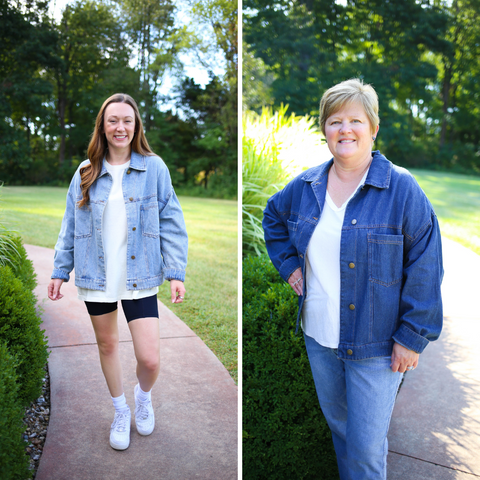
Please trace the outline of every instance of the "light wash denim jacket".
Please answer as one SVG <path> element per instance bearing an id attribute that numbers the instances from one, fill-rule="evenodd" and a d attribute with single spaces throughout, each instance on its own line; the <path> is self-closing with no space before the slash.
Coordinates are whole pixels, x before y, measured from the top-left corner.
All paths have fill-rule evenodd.
<path id="1" fill-rule="evenodd" d="M 162 160 L 155 156 L 145 156 L 132 152 L 130 166 L 124 173 L 122 185 L 127 217 L 127 290 L 140 290 L 152 288 L 163 283 L 164 279 L 184 281 L 187 259 L 188 239 L 182 211 L 172 186 L 168 169 Z M 68 281 L 70 272 L 75 268 L 75 285 L 87 289 L 105 291 L 106 280 L 104 250 L 102 240 L 102 219 L 113 181 L 111 176 L 103 165 L 100 175 L 89 190 L 90 202 L 81 208 L 77 206 L 82 197 L 80 186 L 80 168 L 89 163 L 87 159 L 78 168 L 72 180 L 68 191 L 66 209 L 55 250 L 53 277 Z"/>
<path id="2" fill-rule="evenodd" d="M 337 356 L 353 360 L 391 355 L 394 341 L 420 354 L 429 342 L 437 339 L 441 332 L 443 316 L 440 286 L 443 276 L 441 240 L 437 219 L 430 203 L 413 177 L 408 171 L 394 165 L 375 150 L 367 179 L 347 205 L 341 235 L 340 266 L 341 283 L 340 302 L 340 339 Z M 264 212 L 263 224 L 266 244 L 270 258 L 285 281 L 300 266 L 303 273 L 303 295 L 299 297 L 298 327 L 304 299 L 307 295 L 305 276 L 305 255 L 314 230 L 319 221 L 324 206 L 329 168 L 333 165 L 332 160 L 300 174 L 282 190 L 271 197 Z"/>

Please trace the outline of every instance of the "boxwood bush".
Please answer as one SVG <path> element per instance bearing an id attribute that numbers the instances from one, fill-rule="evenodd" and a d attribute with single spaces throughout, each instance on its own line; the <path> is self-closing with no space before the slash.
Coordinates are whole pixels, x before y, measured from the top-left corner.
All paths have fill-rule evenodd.
<path id="1" fill-rule="evenodd" d="M 23 284 L 28 290 L 32 291 L 37 287 L 36 274 L 34 270 L 32 261 L 28 259 L 26 250 L 23 245 L 21 237 L 15 236 L 12 240 L 18 255 L 12 255 L 10 267 L 15 277 L 21 280 Z"/>
<path id="2" fill-rule="evenodd" d="M 281 278 L 266 255 L 246 257 L 243 261 L 243 475 L 244 479 L 303 479 L 338 479 L 336 459 L 330 432 L 319 406 L 302 334 L 294 335 L 297 312 L 297 295 Z"/>
<path id="3" fill-rule="evenodd" d="M 31 477 L 31 473 L 28 468 L 29 465 L 28 458 L 25 453 L 25 443 L 22 438 L 25 427 L 23 422 L 24 410 L 17 399 L 17 395 L 19 387 L 16 371 L 17 363 L 16 358 L 10 354 L 6 344 L 0 342 L 0 470 L 2 480 L 8 480 L 12 479 L 24 480 Z"/>
<path id="4" fill-rule="evenodd" d="M 40 396 L 42 391 L 42 381 L 44 373 L 43 369 L 48 357 L 44 332 L 40 327 L 41 321 L 37 315 L 36 306 L 36 299 L 32 291 L 21 280 L 16 277 L 9 266 L 2 266 L 0 270 L 0 342 L 6 343 L 10 354 L 16 357 L 18 361 L 17 372 L 19 386 L 18 395 L 18 401 L 25 407 L 32 401 Z M 24 279 L 25 283 L 31 287 L 32 279 Z"/>

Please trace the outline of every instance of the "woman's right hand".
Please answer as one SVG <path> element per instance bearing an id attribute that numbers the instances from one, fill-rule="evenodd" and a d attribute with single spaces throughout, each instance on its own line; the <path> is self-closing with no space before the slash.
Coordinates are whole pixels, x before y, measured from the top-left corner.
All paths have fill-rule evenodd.
<path id="1" fill-rule="evenodd" d="M 61 285 L 63 284 L 64 280 L 62 279 L 51 279 L 51 280 L 48 286 L 48 298 L 49 298 L 54 301 L 59 300 L 64 297 L 63 296 L 60 292 Z"/>
<path id="2" fill-rule="evenodd" d="M 299 267 L 292 273 L 288 279 L 288 282 L 290 285 L 299 296 L 303 295 L 303 278 L 301 268 Z"/>

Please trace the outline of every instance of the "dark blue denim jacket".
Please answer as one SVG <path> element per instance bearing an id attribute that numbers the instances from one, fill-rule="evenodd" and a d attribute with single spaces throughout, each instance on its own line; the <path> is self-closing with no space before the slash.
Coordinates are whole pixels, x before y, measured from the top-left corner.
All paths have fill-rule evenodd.
<path id="1" fill-rule="evenodd" d="M 365 182 L 347 205 L 341 234 L 340 267 L 341 281 L 340 304 L 340 340 L 337 356 L 354 360 L 391 355 L 394 341 L 420 354 L 429 342 L 437 339 L 441 332 L 443 316 L 440 286 L 443 276 L 441 240 L 437 218 L 429 201 L 411 174 L 404 169 L 394 165 L 376 150 Z M 319 221 L 325 200 L 328 175 L 333 160 L 300 174 L 282 190 L 270 198 L 265 209 L 263 223 L 266 245 L 270 258 L 285 281 L 300 266 L 305 280 L 305 254 L 315 228 Z M 303 295 L 299 297 L 298 327 L 304 299 L 308 294 L 304 280 Z"/>
<path id="2" fill-rule="evenodd" d="M 168 169 L 162 160 L 155 156 L 143 156 L 132 151 L 129 169 L 124 172 L 122 184 L 127 217 L 127 290 L 139 290 L 152 288 L 159 285 L 166 279 L 184 281 L 187 259 L 188 239 L 183 214 L 172 186 Z M 80 209 L 77 204 L 82 198 L 79 169 L 90 161 L 86 160 L 78 168 L 71 182 L 67 196 L 66 209 L 55 250 L 53 278 L 61 278 L 68 282 L 70 273 L 75 267 L 75 285 L 87 289 L 105 291 L 106 274 L 102 236 L 102 223 L 103 215 L 113 182 L 112 178 L 104 166 L 89 191 L 90 201 Z"/>

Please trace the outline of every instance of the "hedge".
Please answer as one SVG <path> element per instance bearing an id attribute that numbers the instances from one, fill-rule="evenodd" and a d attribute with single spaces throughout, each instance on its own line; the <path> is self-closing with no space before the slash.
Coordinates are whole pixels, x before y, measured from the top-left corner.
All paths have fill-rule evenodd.
<path id="1" fill-rule="evenodd" d="M 336 459 L 330 432 L 319 406 L 302 334 L 294 335 L 297 312 L 297 297 L 289 285 L 282 280 L 266 255 L 245 257 L 243 264 L 243 477 L 250 480 L 271 479 L 303 479 L 330 480 L 338 478 Z"/>
<path id="2" fill-rule="evenodd" d="M 42 381 L 44 374 L 43 368 L 47 360 L 48 356 L 44 331 L 40 329 L 41 321 L 36 312 L 36 299 L 32 291 L 25 287 L 21 280 L 15 277 L 9 266 L 2 266 L 0 270 L 0 341 L 5 342 L 11 354 L 16 356 L 18 360 L 17 372 L 19 384 L 18 398 L 21 404 L 25 407 L 32 401 L 39 397 L 42 392 Z"/>
<path id="3" fill-rule="evenodd" d="M 18 479 L 23 480 L 30 477 L 31 473 L 28 468 L 29 464 L 28 458 L 25 453 L 25 443 L 21 437 L 26 427 L 23 422 L 24 410 L 17 399 L 17 395 L 19 387 L 16 374 L 17 362 L 16 358 L 10 354 L 8 349 L 5 343 L 0 343 L 0 470 L 2 480 Z"/>

